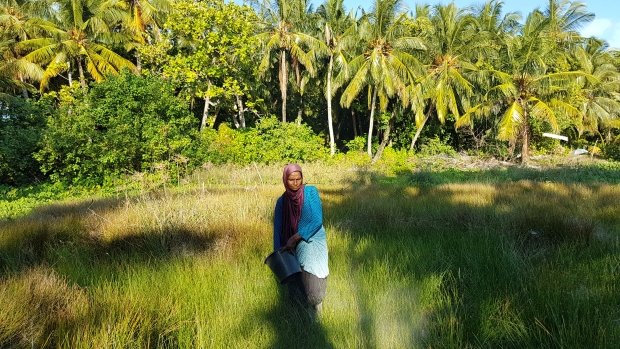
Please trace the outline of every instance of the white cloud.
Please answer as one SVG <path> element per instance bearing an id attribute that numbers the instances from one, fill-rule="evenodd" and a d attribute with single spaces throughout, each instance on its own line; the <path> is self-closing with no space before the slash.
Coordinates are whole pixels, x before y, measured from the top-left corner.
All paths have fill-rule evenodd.
<path id="1" fill-rule="evenodd" d="M 611 35 L 609 40 L 608 41 L 609 46 L 612 48 L 620 49 L 620 23 L 616 23 L 613 27 Z"/>
<path id="2" fill-rule="evenodd" d="M 595 19 L 587 25 L 581 32 L 582 37 L 594 37 L 601 38 L 603 35 L 612 25 L 611 21 L 608 19 Z"/>
<path id="3" fill-rule="evenodd" d="M 603 18 L 601 19 L 596 19 L 591 22 L 580 32 L 583 37 L 594 37 L 605 40 L 609 45 L 610 48 L 620 49 L 620 22 L 613 22 L 608 19 Z"/>

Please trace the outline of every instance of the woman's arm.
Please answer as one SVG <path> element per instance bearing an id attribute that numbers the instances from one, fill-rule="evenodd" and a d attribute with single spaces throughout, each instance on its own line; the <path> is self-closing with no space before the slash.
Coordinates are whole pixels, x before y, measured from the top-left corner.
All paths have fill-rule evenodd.
<path id="1" fill-rule="evenodd" d="M 302 238 L 301 237 L 299 234 L 294 234 L 289 238 L 285 247 L 285 249 L 289 250 L 294 252 L 297 246 L 297 245 Z"/>
<path id="2" fill-rule="evenodd" d="M 282 196 L 277 200 L 273 220 L 273 235 L 274 251 L 280 249 L 280 238 L 282 230 Z"/>

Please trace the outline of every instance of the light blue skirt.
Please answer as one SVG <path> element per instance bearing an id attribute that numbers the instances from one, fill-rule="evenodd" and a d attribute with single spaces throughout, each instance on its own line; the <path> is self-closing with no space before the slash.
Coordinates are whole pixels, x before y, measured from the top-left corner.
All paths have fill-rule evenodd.
<path id="1" fill-rule="evenodd" d="M 326 240 L 326 232 L 324 226 L 307 241 L 301 240 L 296 247 L 296 253 L 299 261 L 304 270 L 320 278 L 325 278 L 329 275 L 328 262 L 328 250 Z"/>

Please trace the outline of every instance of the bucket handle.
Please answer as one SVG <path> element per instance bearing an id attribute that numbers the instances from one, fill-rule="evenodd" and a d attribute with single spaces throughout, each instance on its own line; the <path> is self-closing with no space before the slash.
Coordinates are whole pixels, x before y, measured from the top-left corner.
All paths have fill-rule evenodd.
<path id="1" fill-rule="evenodd" d="M 284 246 L 285 247 L 280 247 L 278 250 L 279 253 L 281 254 L 285 252 L 288 252 L 295 256 L 296 255 L 296 251 L 284 248 L 286 247 Z"/>

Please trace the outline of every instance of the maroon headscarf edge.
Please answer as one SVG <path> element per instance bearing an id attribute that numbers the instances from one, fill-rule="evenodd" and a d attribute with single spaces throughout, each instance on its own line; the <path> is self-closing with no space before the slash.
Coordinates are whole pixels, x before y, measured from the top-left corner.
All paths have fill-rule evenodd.
<path id="1" fill-rule="evenodd" d="M 304 199 L 304 184 L 296 191 L 292 191 L 288 186 L 288 177 L 294 172 L 300 172 L 303 181 L 303 173 L 301 167 L 297 164 L 289 164 L 285 166 L 282 177 L 284 186 L 286 190 L 282 197 L 283 197 L 282 208 L 283 215 L 282 220 L 282 232 L 280 236 L 280 246 L 284 247 L 290 237 L 297 233 L 299 220 L 300 220 Z"/>

